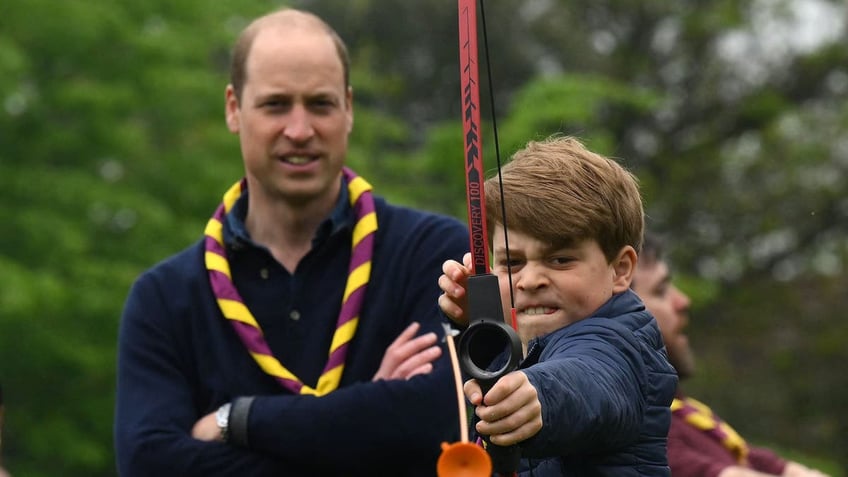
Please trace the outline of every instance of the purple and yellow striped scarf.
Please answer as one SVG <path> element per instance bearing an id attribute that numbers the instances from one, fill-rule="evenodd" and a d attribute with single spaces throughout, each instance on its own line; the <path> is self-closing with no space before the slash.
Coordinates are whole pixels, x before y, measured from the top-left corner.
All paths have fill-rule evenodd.
<path id="1" fill-rule="evenodd" d="M 371 269 L 371 263 L 377 222 L 371 185 L 348 168 L 343 168 L 343 175 L 348 187 L 350 199 L 356 218 L 353 234 L 351 260 L 341 308 L 326 364 L 315 388 L 306 385 L 273 356 L 257 321 L 244 303 L 233 282 L 223 242 L 222 223 L 223 219 L 247 187 L 245 178 L 236 183 L 224 194 L 222 202 L 206 225 L 205 234 L 205 262 L 213 292 L 224 317 L 230 321 L 239 337 L 262 370 L 273 377 L 285 388 L 294 393 L 320 396 L 330 393 L 338 387 L 342 374 L 349 345 L 355 333 Z"/>
<path id="2" fill-rule="evenodd" d="M 707 405 L 691 397 L 674 398 L 670 408 L 674 414 L 682 417 L 687 423 L 711 436 L 718 441 L 731 452 L 740 464 L 747 465 L 748 446 L 744 439 L 731 427 L 717 416 Z"/>

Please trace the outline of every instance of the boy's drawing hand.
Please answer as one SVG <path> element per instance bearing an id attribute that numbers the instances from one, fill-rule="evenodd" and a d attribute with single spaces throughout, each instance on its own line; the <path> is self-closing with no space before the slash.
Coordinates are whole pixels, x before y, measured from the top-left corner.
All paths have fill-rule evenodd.
<path id="1" fill-rule="evenodd" d="M 492 443 L 501 446 L 507 446 L 521 442 L 535 435 L 542 427 L 542 413 L 537 391 L 522 371 L 514 371 L 500 378 L 483 398 L 478 381 L 471 379 L 464 384 L 464 393 L 474 407 L 476 415 L 481 419 L 476 425 L 476 430 L 481 434 L 489 437 Z"/>
<path id="2" fill-rule="evenodd" d="M 463 265 L 454 260 L 448 260 L 443 263 L 443 272 L 438 281 L 439 286 L 444 293 L 438 297 L 438 303 L 441 309 L 451 320 L 460 325 L 464 326 L 468 324 L 467 308 L 468 307 L 466 290 L 468 278 L 472 273 L 472 261 L 470 253 L 466 253 L 463 258 Z"/>

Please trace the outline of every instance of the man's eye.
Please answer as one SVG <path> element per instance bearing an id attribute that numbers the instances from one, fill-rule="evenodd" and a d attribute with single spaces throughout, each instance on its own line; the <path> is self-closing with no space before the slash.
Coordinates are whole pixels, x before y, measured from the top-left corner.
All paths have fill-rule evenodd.
<path id="1" fill-rule="evenodd" d="M 328 106 L 317 106 L 312 108 L 313 112 L 317 114 L 322 115 L 328 114 L 332 111 L 332 107 Z"/>
<path id="2" fill-rule="evenodd" d="M 329 99 L 319 99 L 313 101 L 310 103 L 312 107 L 318 110 L 327 110 L 332 108 L 335 106 L 335 102 Z"/>

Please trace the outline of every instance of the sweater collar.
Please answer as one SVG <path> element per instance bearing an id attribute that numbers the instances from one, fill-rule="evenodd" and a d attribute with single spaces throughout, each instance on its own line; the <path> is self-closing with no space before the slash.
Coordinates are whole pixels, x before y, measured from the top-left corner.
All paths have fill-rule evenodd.
<path id="1" fill-rule="evenodd" d="M 248 208 L 249 198 L 246 190 L 237 200 L 225 218 L 223 226 L 223 239 L 227 248 L 238 250 L 248 246 L 258 247 L 251 237 L 245 225 Z M 334 208 L 328 217 L 319 225 L 312 243 L 313 247 L 344 230 L 352 228 L 355 219 L 353 210 L 349 203 L 350 193 L 342 178 L 342 186 Z"/>

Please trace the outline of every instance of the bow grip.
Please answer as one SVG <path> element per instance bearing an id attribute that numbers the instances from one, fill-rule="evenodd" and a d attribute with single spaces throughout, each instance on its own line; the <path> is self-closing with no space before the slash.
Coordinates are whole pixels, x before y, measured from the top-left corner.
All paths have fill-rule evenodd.
<path id="1" fill-rule="evenodd" d="M 467 287 L 469 319 L 468 326 L 459 337 L 459 346 L 458 350 L 460 365 L 464 372 L 480 382 L 481 386 L 488 386 L 484 393 L 501 377 L 516 368 L 522 356 L 522 345 L 516 331 L 505 323 L 497 276 L 490 274 L 480 274 L 469 277 Z M 491 370 L 489 368 L 493 360 L 503 353 L 507 353 L 507 361 L 499 369 Z"/>
<path id="2" fill-rule="evenodd" d="M 520 339 L 514 329 L 506 324 L 503 318 L 503 309 L 499 291 L 498 278 L 491 274 L 480 274 L 469 277 L 467 289 L 469 304 L 469 325 L 459 337 L 458 353 L 459 363 L 464 373 L 478 381 L 484 396 L 501 377 L 516 369 L 522 356 L 522 347 Z M 494 445 L 486 439 L 488 452 L 492 461 L 493 470 L 500 475 L 511 475 L 517 469 L 520 458 L 520 448 L 516 445 L 505 447 Z M 489 368 L 494 359 L 505 352 L 507 358 L 502 366 L 493 370 Z"/>

